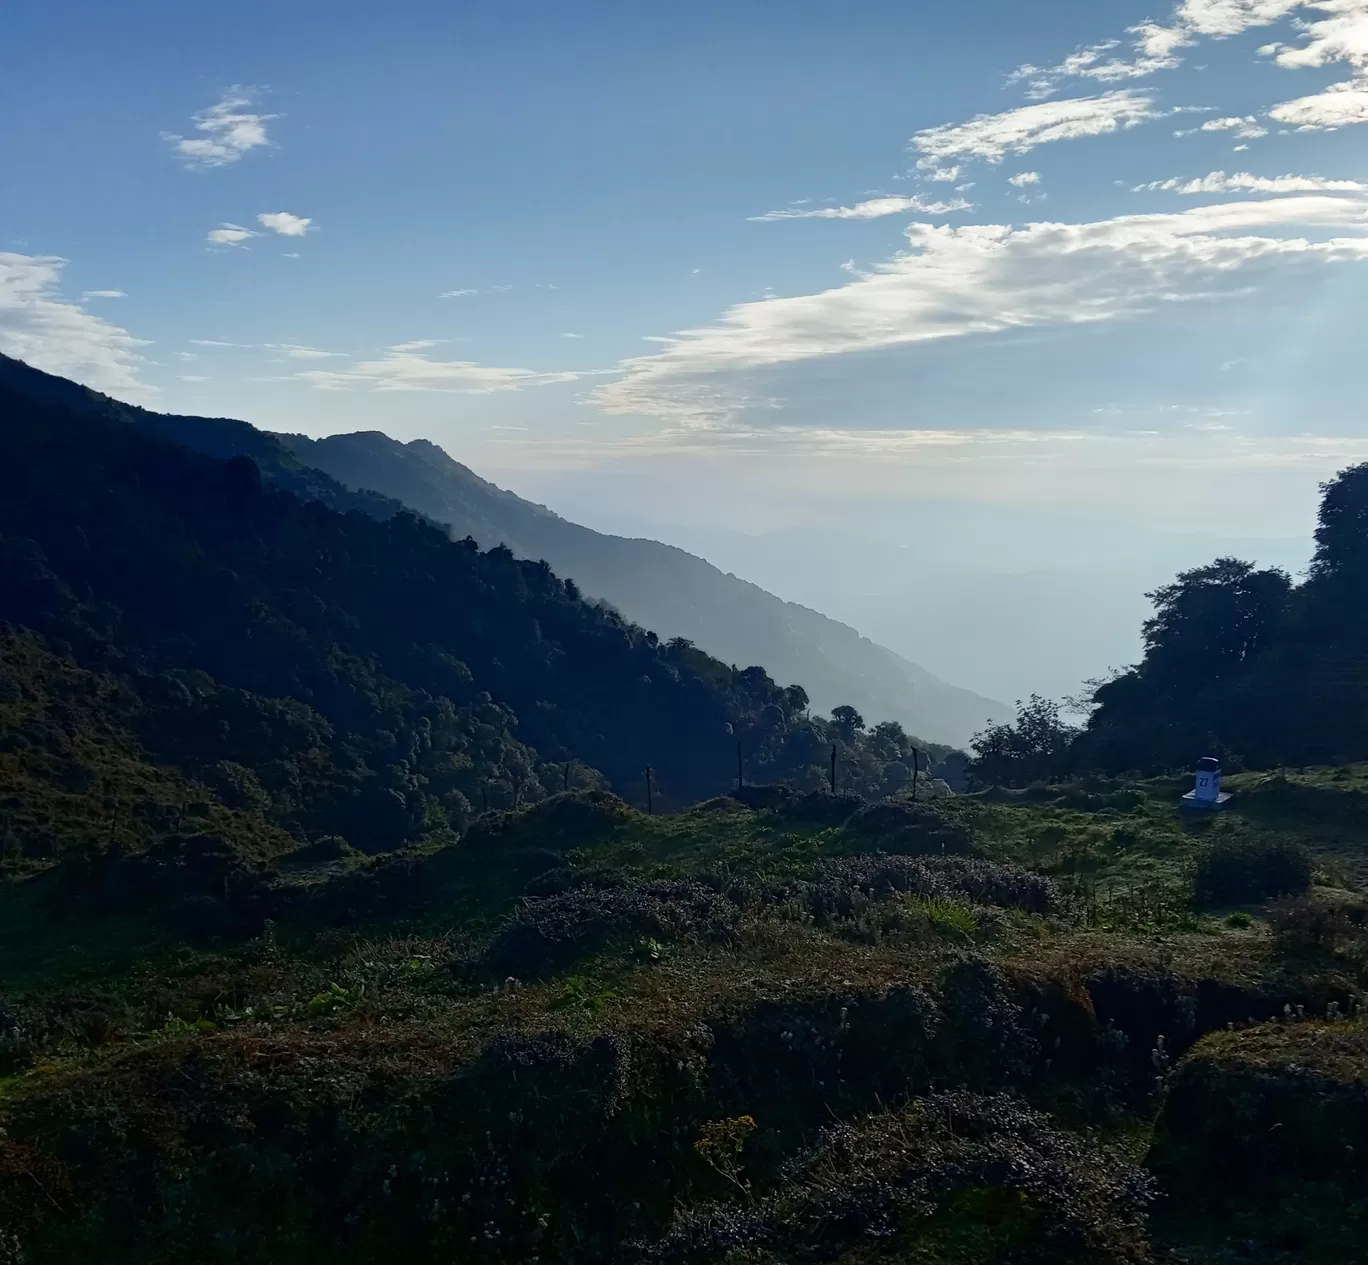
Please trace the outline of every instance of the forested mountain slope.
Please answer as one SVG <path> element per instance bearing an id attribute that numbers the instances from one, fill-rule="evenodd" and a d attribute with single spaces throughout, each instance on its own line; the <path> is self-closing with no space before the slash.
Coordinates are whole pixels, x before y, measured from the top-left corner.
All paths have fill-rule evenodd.
<path id="1" fill-rule="evenodd" d="M 912 662 L 860 635 L 855 629 L 798 604 L 788 602 L 681 549 L 652 540 L 618 537 L 582 527 L 484 480 L 433 443 L 421 439 L 403 444 L 379 432 L 362 432 L 312 440 L 295 434 L 281 437 L 301 459 L 350 487 L 377 490 L 485 545 L 504 543 L 519 556 L 547 560 L 559 574 L 574 578 L 588 596 L 605 599 L 634 621 L 665 636 L 687 637 L 711 654 L 736 664 L 763 663 L 776 679 L 802 681 L 818 711 L 847 702 L 875 720 L 896 720 L 912 732 L 936 741 L 962 745 L 990 719 L 1001 719 L 1008 711 L 1003 705 L 943 681 Z"/>
<path id="2" fill-rule="evenodd" d="M 159 835 L 180 828 L 189 801 L 252 852 L 335 835 L 367 851 L 386 850 L 465 826 L 473 811 L 535 801 L 562 787 L 608 785 L 641 801 L 647 764 L 659 805 L 690 803 L 733 786 L 739 747 L 751 779 L 819 785 L 836 750 L 843 785 L 877 796 L 907 783 L 910 740 L 895 724 L 868 731 L 851 708 L 829 722 L 810 714 L 800 686 L 779 687 L 757 666 L 736 671 L 683 641 L 667 643 L 580 595 L 543 562 L 518 561 L 505 547 L 484 551 L 405 511 L 374 518 L 375 506 L 308 468 L 300 472 L 269 435 L 254 441 L 264 462 L 326 499 L 303 499 L 265 482 L 253 458 L 216 461 L 161 439 L 57 379 L 45 402 L 0 387 L 0 629 L 4 646 L 5 740 L 16 757 L 7 791 L 15 796 L 7 849 L 34 863 L 76 845 L 103 848 L 128 828 L 111 825 L 134 801 L 147 809 Z M 213 437 L 233 423 L 202 422 Z M 104 796 L 93 817 L 87 793 Z"/>

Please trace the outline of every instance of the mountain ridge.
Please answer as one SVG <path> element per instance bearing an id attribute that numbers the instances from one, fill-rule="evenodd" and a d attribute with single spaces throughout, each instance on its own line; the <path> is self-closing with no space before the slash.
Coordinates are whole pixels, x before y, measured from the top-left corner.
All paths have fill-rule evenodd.
<path id="1" fill-rule="evenodd" d="M 486 543 L 501 542 L 523 557 L 546 559 L 559 574 L 571 576 L 589 596 L 607 601 L 629 618 L 666 636 L 683 636 L 727 662 L 762 663 L 779 679 L 802 681 L 819 711 L 847 702 L 874 720 L 895 720 L 927 739 L 964 745 L 979 727 L 1010 712 L 1003 704 L 947 682 L 853 628 L 814 609 L 785 599 L 680 547 L 645 538 L 596 532 L 486 480 L 428 439 L 400 443 L 379 431 L 370 430 L 315 439 L 287 433 L 279 437 L 301 460 L 353 488 L 367 488 L 400 501 L 425 516 Z"/>

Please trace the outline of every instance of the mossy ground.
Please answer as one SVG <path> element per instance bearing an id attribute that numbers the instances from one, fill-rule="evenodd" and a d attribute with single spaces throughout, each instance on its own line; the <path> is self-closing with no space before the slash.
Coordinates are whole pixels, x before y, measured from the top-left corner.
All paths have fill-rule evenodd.
<path id="1" fill-rule="evenodd" d="M 864 1261 L 1231 1259 L 1221 1223 L 1249 1239 L 1248 1211 L 1225 1199 L 1217 1222 L 1158 1203 L 1118 1203 L 1171 1130 L 1166 1096 L 1226 1082 L 1191 1070 L 1308 1042 L 1352 1043 L 1347 1016 L 1368 976 L 1356 941 L 1294 945 L 1263 905 L 1194 911 L 1191 874 L 1213 839 L 1294 840 L 1311 850 L 1321 891 L 1354 889 L 1368 854 L 1368 766 L 1230 779 L 1238 798 L 1223 815 L 1195 815 L 1178 808 L 1178 782 L 1104 783 L 958 798 L 884 833 L 794 810 L 755 811 L 727 801 L 653 818 L 600 795 L 563 796 L 530 810 L 481 818 L 461 842 L 379 858 L 312 856 L 265 873 L 279 916 L 248 935 L 184 938 L 148 912 L 65 910 L 50 876 L 13 876 L 0 894 L 0 1225 L 36 1264 L 90 1258 L 129 1262 L 369 1260 L 619 1260 L 654 1251 L 662 1259 L 772 1259 L 753 1208 L 808 1207 L 804 1173 L 824 1164 L 825 1128 L 850 1125 L 853 1155 L 897 1113 L 949 1091 L 977 1096 L 953 1108 L 994 1122 L 978 1150 L 935 1140 L 939 1168 L 850 1176 L 846 1220 L 791 1215 L 786 1259 Z M 883 887 L 831 888 L 863 855 L 894 850 L 947 875 L 963 839 L 982 862 L 1046 875 L 1058 894 L 1048 909 Z M 560 901 L 570 919 L 608 916 L 582 893 L 595 885 L 623 895 L 598 936 L 572 939 L 550 968 L 494 972 L 490 947 L 537 902 Z M 725 1172 L 695 1148 L 709 1123 L 750 1117 L 754 1124 Z M 1183 1163 L 1208 1164 L 1218 1131 L 1183 1139 Z M 1034 1185 L 1003 1176 L 1026 1153 L 1052 1177 Z M 883 1206 L 868 1193 L 891 1182 L 922 1193 Z M 1335 1260 L 1333 1236 L 1319 1246 L 1300 1228 L 1306 1259 Z M 1358 1206 L 1321 1184 L 1307 1195 L 1317 1207 Z M 1087 1173 L 1116 1167 L 1115 1189 L 1091 1186 Z M 1001 1094 L 1042 1115 L 1012 1116 Z M 715 1227 L 683 1244 L 681 1225 Z"/>

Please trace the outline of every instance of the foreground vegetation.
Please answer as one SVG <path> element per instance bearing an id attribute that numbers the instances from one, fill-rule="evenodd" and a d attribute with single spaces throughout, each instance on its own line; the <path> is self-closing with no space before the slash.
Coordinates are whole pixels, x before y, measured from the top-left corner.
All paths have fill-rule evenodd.
<path id="1" fill-rule="evenodd" d="M 82 860 L 86 888 L 50 869 L 0 890 L 0 1221 L 8 1261 L 214 1261 L 527 1261 L 1349 1261 L 1364 1226 L 1368 1028 L 1357 1012 L 1368 969 L 1368 906 L 1358 892 L 1365 768 L 1236 779 L 1237 808 L 1221 816 L 1184 816 L 1173 784 L 1098 781 L 918 804 L 756 791 L 680 814 L 648 816 L 599 791 L 573 792 L 524 809 L 477 817 L 463 839 L 377 857 L 307 846 L 257 863 L 236 881 L 183 846 L 174 883 L 194 922 L 151 911 Z M 63 953 L 29 953 L 40 920 Z"/>

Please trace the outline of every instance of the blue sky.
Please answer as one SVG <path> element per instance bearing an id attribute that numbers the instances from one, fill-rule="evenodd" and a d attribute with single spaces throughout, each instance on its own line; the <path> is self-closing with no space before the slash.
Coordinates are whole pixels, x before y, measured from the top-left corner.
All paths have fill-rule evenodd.
<path id="1" fill-rule="evenodd" d="M 1101 524 L 1129 533 L 1304 537 L 1321 477 L 1368 454 L 1359 364 L 1368 300 L 1368 24 L 1368 0 L 1183 0 L 1176 8 L 1127 3 L 915 5 L 884 3 L 346 3 L 9 2 L 0 140 L 0 349 L 159 409 L 241 416 L 268 427 L 321 433 L 366 428 L 435 439 L 477 469 L 587 521 L 640 530 L 802 531 L 831 521 L 867 538 L 926 534 L 937 504 L 1012 525 L 962 564 L 1006 567 Z M 802 596 L 800 558 L 771 577 Z"/>

